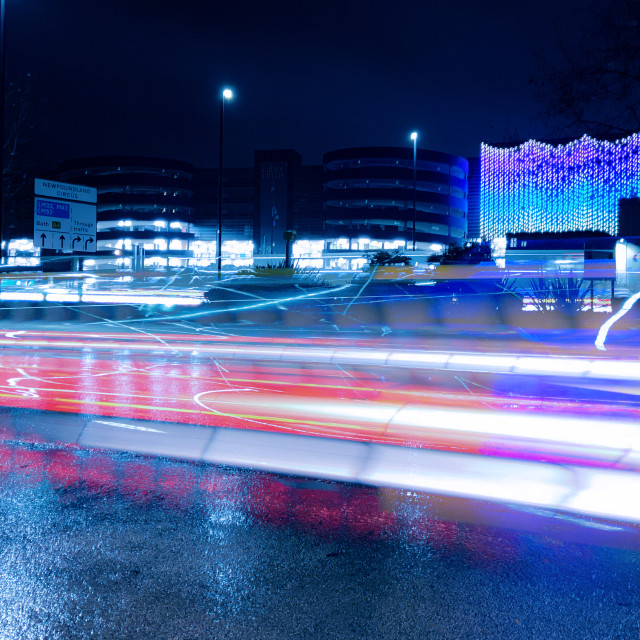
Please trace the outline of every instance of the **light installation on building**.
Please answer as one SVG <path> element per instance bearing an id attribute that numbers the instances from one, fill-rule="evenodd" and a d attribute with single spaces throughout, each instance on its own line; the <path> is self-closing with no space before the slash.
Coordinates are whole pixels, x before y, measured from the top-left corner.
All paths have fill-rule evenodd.
<path id="1" fill-rule="evenodd" d="M 618 231 L 618 202 L 620 198 L 635 197 L 640 193 L 640 132 L 614 142 L 596 140 L 587 135 L 563 145 L 553 145 L 531 140 L 517 147 L 503 148 L 481 144 L 481 188 L 480 205 L 481 231 L 484 238 L 491 239 L 504 236 L 508 233 L 595 230 L 603 231 L 615 236 Z"/>

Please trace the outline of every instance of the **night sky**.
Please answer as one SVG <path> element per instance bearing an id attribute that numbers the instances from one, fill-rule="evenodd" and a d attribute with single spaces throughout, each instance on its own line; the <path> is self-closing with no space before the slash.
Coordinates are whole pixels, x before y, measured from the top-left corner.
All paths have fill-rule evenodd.
<path id="1" fill-rule="evenodd" d="M 201 167 L 217 165 L 220 88 L 229 84 L 237 95 L 225 110 L 225 165 L 252 166 L 254 149 L 294 148 L 302 154 L 304 164 L 320 164 L 324 152 L 342 147 L 372 145 L 410 145 L 408 134 L 414 128 L 420 132 L 419 146 L 467 156 L 478 154 L 480 141 L 502 141 L 507 135 L 525 138 L 550 134 L 538 117 L 540 109 L 528 80 L 535 69 L 533 52 L 553 41 L 555 29 L 572 29 L 580 25 L 582 0 L 539 0 L 531 2 L 459 0 L 455 2 L 350 0 L 252 2 L 233 0 L 227 3 L 155 0 L 7 0 L 7 71 L 9 81 L 31 72 L 34 96 L 39 100 L 37 164 L 53 168 L 60 161 L 81 156 L 112 154 L 153 155 L 188 161 Z"/>

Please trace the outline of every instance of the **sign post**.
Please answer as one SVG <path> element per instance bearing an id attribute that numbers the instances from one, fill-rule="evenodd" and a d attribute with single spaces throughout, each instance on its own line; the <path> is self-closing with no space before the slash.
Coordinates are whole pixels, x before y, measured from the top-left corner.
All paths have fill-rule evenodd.
<path id="1" fill-rule="evenodd" d="M 34 245 L 41 248 L 71 253 L 76 251 L 89 252 L 96 252 L 96 217 L 97 189 L 86 186 L 36 179 L 35 184 L 34 229 Z"/>

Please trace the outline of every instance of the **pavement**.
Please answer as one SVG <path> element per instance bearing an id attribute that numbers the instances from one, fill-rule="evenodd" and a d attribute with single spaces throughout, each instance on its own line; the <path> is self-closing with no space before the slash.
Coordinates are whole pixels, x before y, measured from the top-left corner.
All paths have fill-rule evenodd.
<path id="1" fill-rule="evenodd" d="M 473 523 L 451 518 L 451 507 L 436 496 L 408 494 L 393 500 L 373 488 L 108 452 L 4 444 L 0 449 L 0 639 L 13 640 L 155 639 L 160 640 L 372 640 L 476 639 L 517 640 L 536 638 L 628 639 L 640 635 L 640 567 L 637 546 L 604 546 L 599 542 L 607 530 L 551 514 L 503 510 L 501 527 L 490 525 L 492 506 L 476 502 L 467 505 L 466 514 L 475 514 Z M 517 523 L 535 520 L 541 525 L 537 532 L 518 531 Z M 566 539 L 567 530 L 581 536 L 582 541 Z"/>

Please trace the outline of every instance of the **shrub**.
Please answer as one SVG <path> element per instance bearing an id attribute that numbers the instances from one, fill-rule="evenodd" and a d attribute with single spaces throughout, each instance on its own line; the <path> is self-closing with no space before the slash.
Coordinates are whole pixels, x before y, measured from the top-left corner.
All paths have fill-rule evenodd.
<path id="1" fill-rule="evenodd" d="M 381 266 L 398 265 L 411 266 L 411 258 L 398 252 L 391 252 L 383 250 L 379 250 L 371 255 L 369 258 L 369 266 Z"/>

